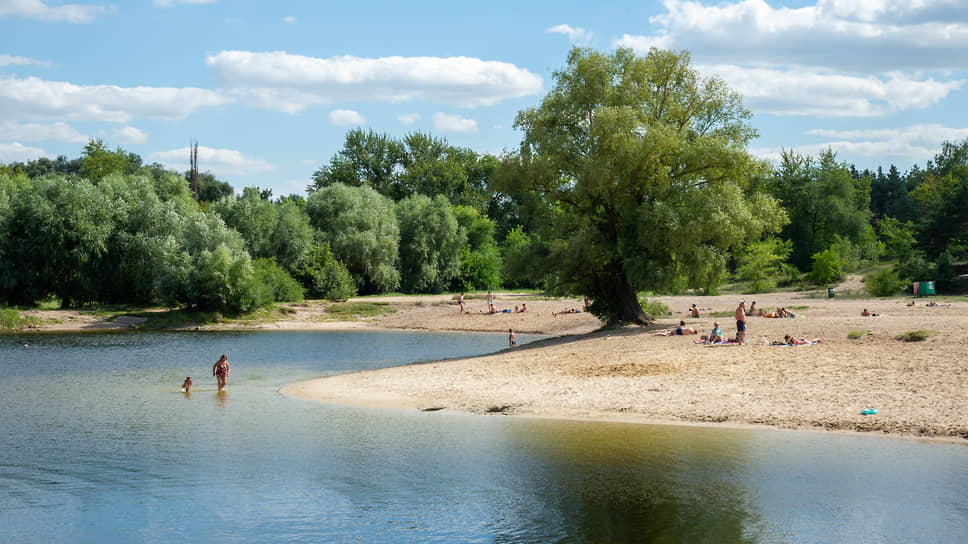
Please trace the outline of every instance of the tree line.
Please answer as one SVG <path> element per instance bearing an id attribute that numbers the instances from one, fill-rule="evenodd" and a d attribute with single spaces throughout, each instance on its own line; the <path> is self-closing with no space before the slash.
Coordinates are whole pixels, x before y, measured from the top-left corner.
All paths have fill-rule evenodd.
<path id="1" fill-rule="evenodd" d="M 859 171 L 827 151 L 814 158 L 785 150 L 776 165 L 757 160 L 746 149 L 756 133 L 740 97 L 718 78 L 701 78 L 685 52 L 654 50 L 644 57 L 622 49 L 610 54 L 575 47 L 541 103 L 518 113 L 514 125 L 524 134 L 519 148 L 500 157 L 475 152 L 418 131 L 399 139 L 370 130 L 349 130 L 342 148 L 313 174 L 307 197 L 291 195 L 273 199 L 271 191 L 249 186 L 238 196 L 230 185 L 206 172 L 197 176 L 197 196 L 189 186 L 190 175 L 143 163 L 138 155 L 91 140 L 77 159 L 63 157 L 0 165 L 0 303 L 23 306 L 54 298 L 69 306 L 124 302 L 242 312 L 275 302 L 393 292 L 422 293 L 524 287 L 555 294 L 590 295 L 593 312 L 609 321 L 650 321 L 637 299 L 641 291 L 715 293 L 727 281 L 739 281 L 751 292 L 791 285 L 829 285 L 847 272 L 868 269 L 867 289 L 878 296 L 898 294 L 912 281 L 935 280 L 939 291 L 965 290 L 962 274 L 968 261 L 968 142 L 946 143 L 932 161 L 902 174 L 895 168 Z"/>

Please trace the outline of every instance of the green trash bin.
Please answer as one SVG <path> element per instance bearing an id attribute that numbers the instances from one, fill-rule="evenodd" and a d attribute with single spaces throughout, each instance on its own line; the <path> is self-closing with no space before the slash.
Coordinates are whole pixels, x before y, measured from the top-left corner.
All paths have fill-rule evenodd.
<path id="1" fill-rule="evenodd" d="M 835 296 L 835 288 L 831 287 L 829 287 L 828 290 L 828 298 L 834 298 Z"/>
<path id="2" fill-rule="evenodd" d="M 918 296 L 922 296 L 935 295 L 935 281 L 927 281 L 923 282 L 918 282 Z"/>

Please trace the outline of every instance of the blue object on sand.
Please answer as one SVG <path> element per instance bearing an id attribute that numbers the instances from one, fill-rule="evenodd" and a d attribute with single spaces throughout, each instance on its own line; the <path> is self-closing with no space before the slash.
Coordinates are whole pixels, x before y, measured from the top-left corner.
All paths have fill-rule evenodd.
<path id="1" fill-rule="evenodd" d="M 862 410 L 862 414 L 865 415 L 874 415 L 878 413 L 877 409 L 872 408 L 870 409 L 866 409 Z"/>

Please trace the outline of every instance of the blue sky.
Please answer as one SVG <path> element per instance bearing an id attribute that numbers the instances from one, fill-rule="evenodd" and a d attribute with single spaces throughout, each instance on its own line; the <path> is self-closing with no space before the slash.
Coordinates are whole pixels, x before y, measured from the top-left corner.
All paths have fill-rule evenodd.
<path id="1" fill-rule="evenodd" d="M 188 143 L 199 141 L 199 165 L 239 189 L 248 186 L 271 188 L 276 196 L 303 192 L 313 173 L 339 150 L 347 130 L 359 126 L 397 137 L 419 130 L 485 154 L 516 148 L 522 136 L 512 127 L 516 111 L 540 103 L 573 44 L 607 51 L 627 46 L 644 55 L 651 46 L 690 51 L 694 65 L 704 74 L 720 76 L 742 94 L 761 136 L 750 146 L 755 155 L 774 159 L 782 147 L 813 155 L 830 145 L 841 159 L 866 169 L 895 164 L 903 171 L 932 158 L 943 142 L 968 139 L 968 3 L 961 0 L 664 1 L 640 2 L 391 2 L 360 0 L 353 2 L 210 0 L 67 1 L 41 0 L 0 0 L 0 162 L 24 161 L 41 156 L 79 156 L 86 141 L 95 137 L 181 171 L 188 169 Z"/>

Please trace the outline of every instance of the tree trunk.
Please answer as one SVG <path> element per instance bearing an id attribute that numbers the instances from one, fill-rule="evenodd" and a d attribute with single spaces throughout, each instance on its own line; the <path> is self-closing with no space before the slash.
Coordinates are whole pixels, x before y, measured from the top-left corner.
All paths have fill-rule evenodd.
<path id="1" fill-rule="evenodd" d="M 629 283 L 620 263 L 614 263 L 612 267 L 612 296 L 615 318 L 619 321 L 648 325 L 656 319 L 645 313 L 639 303 L 636 292 Z"/>

